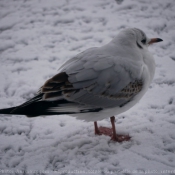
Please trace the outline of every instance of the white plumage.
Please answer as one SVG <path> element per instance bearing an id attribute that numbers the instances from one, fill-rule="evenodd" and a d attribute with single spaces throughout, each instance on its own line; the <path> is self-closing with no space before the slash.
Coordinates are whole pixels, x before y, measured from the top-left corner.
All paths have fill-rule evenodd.
<path id="1" fill-rule="evenodd" d="M 154 76 L 155 70 L 155 63 L 153 57 L 148 50 L 148 46 L 153 43 L 162 41 L 161 39 L 157 38 L 148 39 L 144 32 L 139 29 L 134 28 L 130 28 L 122 31 L 109 43 L 101 47 L 97 47 L 91 48 L 79 54 L 62 65 L 58 73 L 46 82 L 40 89 L 36 97 L 19 106 L 0 110 L 0 113 L 11 114 L 19 114 L 26 115 L 29 117 L 34 117 L 40 115 L 51 115 L 68 114 L 87 121 L 95 121 L 110 117 L 126 111 L 136 104 L 142 97 L 148 89 L 151 82 Z M 111 118 L 113 133 L 112 139 L 118 141 L 129 140 L 129 137 L 123 138 L 117 138 L 114 126 L 114 118 Z M 95 123 L 95 133 L 100 135 L 100 130 L 99 130 L 96 122 Z"/>

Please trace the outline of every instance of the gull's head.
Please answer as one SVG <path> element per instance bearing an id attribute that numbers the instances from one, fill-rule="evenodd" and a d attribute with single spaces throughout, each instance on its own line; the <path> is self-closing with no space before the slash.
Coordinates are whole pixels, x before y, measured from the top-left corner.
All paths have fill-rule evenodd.
<path id="1" fill-rule="evenodd" d="M 118 39 L 119 39 L 121 44 L 126 45 L 130 45 L 138 47 L 139 49 L 143 49 L 148 47 L 151 44 L 163 41 L 162 39 L 158 38 L 148 38 L 145 33 L 141 30 L 136 28 L 129 28 L 127 29 L 126 29 L 120 32 L 117 38 Z"/>

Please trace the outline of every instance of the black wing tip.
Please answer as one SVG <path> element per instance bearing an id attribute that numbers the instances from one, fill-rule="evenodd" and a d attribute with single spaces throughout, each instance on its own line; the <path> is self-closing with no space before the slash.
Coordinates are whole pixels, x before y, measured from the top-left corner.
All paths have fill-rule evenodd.
<path id="1" fill-rule="evenodd" d="M 80 113 L 85 113 L 94 112 L 98 112 L 104 109 L 102 108 L 96 108 L 92 109 L 86 109 L 80 110 Z"/>
<path id="2" fill-rule="evenodd" d="M 12 108 L 8 108 L 0 109 L 0 114 L 13 114 L 13 110 L 17 107 L 10 107 Z"/>

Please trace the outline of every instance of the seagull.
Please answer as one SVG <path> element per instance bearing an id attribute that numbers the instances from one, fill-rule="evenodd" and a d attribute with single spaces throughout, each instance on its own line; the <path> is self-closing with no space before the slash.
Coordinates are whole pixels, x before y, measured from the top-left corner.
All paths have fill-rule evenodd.
<path id="1" fill-rule="evenodd" d="M 155 62 L 153 56 L 148 50 L 148 46 L 154 43 L 164 41 L 159 38 L 148 38 L 142 30 L 135 28 L 127 28 L 118 33 L 118 35 L 111 41 L 107 44 L 101 47 L 93 47 L 82 52 L 69 60 L 61 66 L 58 73 L 46 81 L 33 98 L 26 102 L 18 106 L 0 110 L 0 114 L 25 115 L 28 117 L 32 117 L 52 115 L 61 115 L 65 114 L 70 115 L 85 121 L 94 121 L 94 130 L 96 135 L 100 135 L 102 134 L 110 136 L 111 140 L 119 142 L 128 141 L 132 138 L 128 135 L 120 135 L 116 133 L 115 122 L 115 116 L 128 110 L 136 104 L 141 99 L 148 89 L 153 79 L 155 71 Z M 97 121 L 101 120 L 110 117 L 112 128 L 102 127 L 98 127 Z"/>

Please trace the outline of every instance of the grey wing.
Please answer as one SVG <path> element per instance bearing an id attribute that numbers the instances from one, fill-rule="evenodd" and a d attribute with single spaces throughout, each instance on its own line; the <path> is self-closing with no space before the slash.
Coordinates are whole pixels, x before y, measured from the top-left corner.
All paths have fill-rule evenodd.
<path id="1" fill-rule="evenodd" d="M 82 65 L 81 66 L 81 61 L 84 57 L 84 59 L 89 58 L 90 58 L 92 54 L 90 53 L 94 53 L 98 48 L 96 47 L 92 47 L 94 48 L 90 48 L 86 50 L 85 51 L 80 53 L 74 57 L 65 62 L 59 69 L 60 71 L 64 71 L 62 70 L 66 69 L 68 70 L 69 69 L 73 70 L 75 67 L 75 69 L 79 67 L 79 69 L 80 69 Z"/>
<path id="2" fill-rule="evenodd" d="M 90 54 L 87 52 L 78 59 L 74 60 L 67 65 L 68 66 L 64 65 L 62 72 L 56 75 L 47 81 L 42 88 L 42 93 L 44 93 L 43 100 L 55 100 L 64 99 L 81 104 L 86 105 L 103 108 L 107 108 L 119 106 L 122 106 L 131 100 L 135 95 L 141 91 L 144 83 L 140 76 L 142 71 L 139 65 L 135 65 L 134 63 L 130 63 L 130 66 L 126 65 L 129 63 L 123 62 L 121 58 L 116 61 L 116 59 L 109 56 L 96 54 L 96 53 L 92 54 L 92 59 Z"/>

